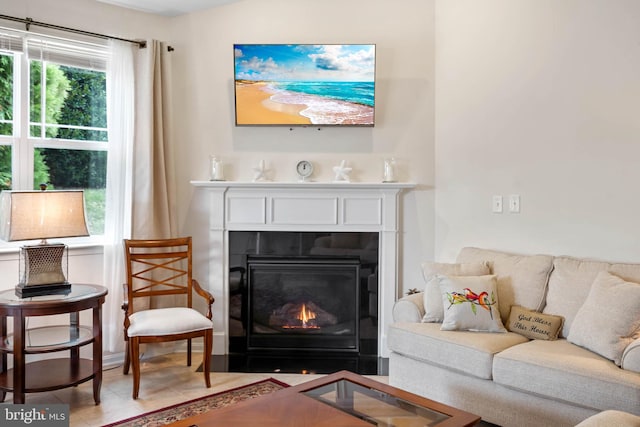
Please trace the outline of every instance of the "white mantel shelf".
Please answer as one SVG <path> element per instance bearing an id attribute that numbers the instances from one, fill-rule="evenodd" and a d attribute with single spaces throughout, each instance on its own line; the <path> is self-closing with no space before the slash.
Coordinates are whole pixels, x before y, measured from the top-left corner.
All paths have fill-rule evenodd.
<path id="1" fill-rule="evenodd" d="M 274 182 L 207 181 L 191 181 L 191 185 L 200 190 L 193 197 L 208 197 L 208 229 L 209 288 L 216 300 L 216 315 L 214 319 L 214 354 L 228 354 L 229 244 L 229 231 L 303 231 L 340 232 L 375 232 L 379 234 L 378 293 L 378 355 L 388 358 L 387 339 L 387 329 L 392 320 L 393 305 L 401 295 L 398 279 L 399 252 L 398 243 L 401 226 L 398 216 L 401 192 L 415 188 L 415 183 L 398 182 Z"/>
<path id="2" fill-rule="evenodd" d="M 324 182 L 316 181 L 294 182 L 296 181 L 288 182 L 264 181 L 258 182 L 226 181 L 194 181 L 190 182 L 194 187 L 231 188 L 282 189 L 291 189 L 302 188 L 307 189 L 311 188 L 318 189 L 410 189 L 415 187 L 416 183 L 404 182 L 381 182 L 377 183 L 369 182 Z"/>

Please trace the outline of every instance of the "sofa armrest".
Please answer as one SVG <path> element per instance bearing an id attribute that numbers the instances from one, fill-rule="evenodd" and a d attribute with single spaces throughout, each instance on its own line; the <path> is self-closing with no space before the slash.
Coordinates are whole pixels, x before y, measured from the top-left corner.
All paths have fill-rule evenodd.
<path id="1" fill-rule="evenodd" d="M 640 337 L 632 342 L 629 346 L 627 346 L 623 353 L 621 363 L 621 367 L 626 370 L 640 373 Z"/>
<path id="2" fill-rule="evenodd" d="M 412 322 L 414 323 L 421 322 L 425 312 L 423 298 L 423 292 L 412 294 L 402 298 L 395 303 L 393 309 L 393 318 L 395 322 Z"/>
<path id="3" fill-rule="evenodd" d="M 640 422 L 640 417 L 632 414 L 616 410 L 606 410 L 584 420 L 575 426 L 578 427 L 601 427 L 605 426 L 628 427 L 637 427 Z"/>

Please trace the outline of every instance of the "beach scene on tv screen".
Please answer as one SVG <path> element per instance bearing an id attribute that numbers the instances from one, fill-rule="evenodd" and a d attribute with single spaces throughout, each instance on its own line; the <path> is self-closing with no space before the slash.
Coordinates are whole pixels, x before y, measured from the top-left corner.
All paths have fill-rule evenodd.
<path id="1" fill-rule="evenodd" d="M 374 126 L 375 77 L 375 45 L 316 45 L 290 44 L 284 45 L 234 44 L 236 125 L 331 125 Z"/>

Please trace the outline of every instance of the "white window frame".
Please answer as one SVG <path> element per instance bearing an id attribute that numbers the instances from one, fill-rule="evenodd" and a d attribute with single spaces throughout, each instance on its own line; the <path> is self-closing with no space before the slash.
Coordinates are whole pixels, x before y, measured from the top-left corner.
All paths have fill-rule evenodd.
<path id="1" fill-rule="evenodd" d="M 13 55 L 13 135 L 0 135 L 0 144 L 12 146 L 12 190 L 33 190 L 34 172 L 34 151 L 39 148 L 46 148 L 91 151 L 109 151 L 109 141 L 85 141 L 40 137 L 31 137 L 30 132 L 30 59 L 42 60 L 42 79 L 46 76 L 46 64 L 50 63 L 102 71 L 106 73 L 107 46 L 46 36 L 0 28 L 0 53 Z M 91 236 L 68 239 L 54 239 L 73 247 L 77 247 L 103 245 L 104 235 L 91 235 Z M 0 240 L 0 250 L 22 247 L 26 242 L 6 242 Z M 27 53 L 35 54 L 34 46 L 39 49 L 45 49 L 44 54 L 34 58 Z M 15 43 L 15 36 L 23 40 L 21 50 Z M 2 37 L 9 35 L 11 50 L 6 49 L 7 42 Z M 63 60 L 68 52 L 72 53 L 68 61 Z M 75 56 L 73 46 L 79 46 Z M 54 47 L 51 52 L 45 50 L 50 46 Z M 39 124 L 44 129 L 46 125 L 44 121 Z M 54 60 L 46 60 L 49 56 Z"/>

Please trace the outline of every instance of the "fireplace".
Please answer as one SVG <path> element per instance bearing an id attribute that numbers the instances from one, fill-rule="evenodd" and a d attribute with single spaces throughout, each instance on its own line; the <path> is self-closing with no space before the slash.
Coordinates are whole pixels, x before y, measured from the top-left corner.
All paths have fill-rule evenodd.
<path id="1" fill-rule="evenodd" d="M 327 241 L 331 233 L 373 233 L 378 239 L 376 265 L 374 270 L 361 260 L 360 283 L 360 353 L 365 347 L 370 334 L 376 334 L 372 341 L 376 347 L 369 352 L 380 357 L 388 357 L 386 332 L 392 320 L 393 303 L 402 295 L 398 283 L 399 240 L 401 236 L 399 214 L 401 192 L 415 187 L 414 183 L 318 182 L 276 182 L 190 181 L 198 190 L 193 197 L 200 200 L 196 205 L 201 211 L 192 225 L 194 229 L 194 244 L 208 265 L 208 270 L 203 271 L 207 278 L 204 283 L 215 298 L 213 355 L 228 355 L 236 349 L 238 335 L 245 336 L 241 340 L 246 348 L 246 336 L 241 333 L 247 328 L 242 319 L 246 319 L 242 304 L 231 303 L 230 300 L 242 300 L 242 290 L 237 284 L 247 282 L 245 258 L 239 260 L 234 251 L 234 233 L 258 234 L 272 232 L 292 233 L 297 243 L 283 246 L 310 248 L 316 238 L 306 232 L 322 233 Z M 267 240 L 253 236 L 253 255 L 268 255 L 272 248 Z M 315 248 L 313 255 L 326 255 L 327 247 Z M 303 255 L 304 251 L 297 253 L 291 248 L 291 255 Z M 196 268 L 200 267 L 202 260 L 196 260 Z M 287 364 L 293 364 L 294 360 L 287 358 Z M 331 356 L 322 356 L 323 361 Z"/>
<path id="2" fill-rule="evenodd" d="M 248 258 L 247 291 L 247 348 L 249 352 L 259 350 L 276 350 L 359 351 L 359 285 L 360 259 L 356 257 L 343 257 L 339 258 L 306 256 L 302 257 L 254 256 Z"/>

